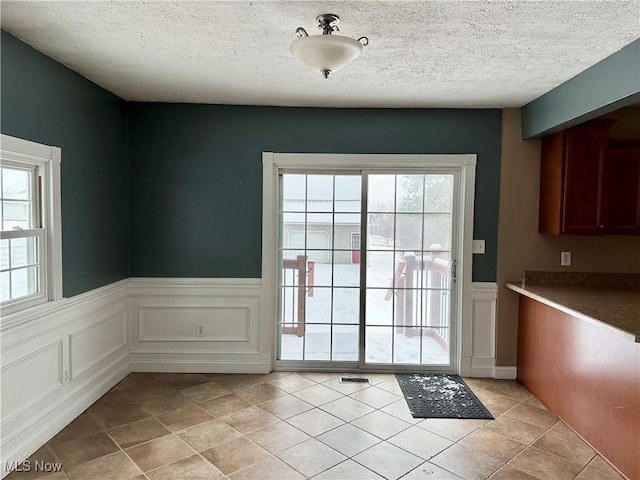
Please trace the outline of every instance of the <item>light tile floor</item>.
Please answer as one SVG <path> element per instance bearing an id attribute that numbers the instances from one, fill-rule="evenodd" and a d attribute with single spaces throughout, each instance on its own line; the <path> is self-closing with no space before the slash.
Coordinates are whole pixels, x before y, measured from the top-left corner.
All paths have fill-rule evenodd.
<path id="1" fill-rule="evenodd" d="M 369 374 L 372 384 L 340 384 L 337 373 L 276 372 L 264 375 L 178 374 L 132 373 L 33 455 L 29 461 L 63 462 L 63 471 L 50 475 L 39 472 L 13 472 L 6 479 L 89 480 L 134 480 L 302 479 L 335 480 L 358 479 L 401 479 L 584 480 L 605 480 L 622 478 L 594 451 L 514 380 L 465 379 L 496 420 L 412 419 L 393 374 Z"/>

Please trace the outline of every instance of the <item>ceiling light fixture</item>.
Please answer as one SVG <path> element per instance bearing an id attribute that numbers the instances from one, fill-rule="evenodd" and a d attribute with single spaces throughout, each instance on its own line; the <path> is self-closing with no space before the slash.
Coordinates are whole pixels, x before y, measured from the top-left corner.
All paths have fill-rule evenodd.
<path id="1" fill-rule="evenodd" d="M 322 14 L 317 17 L 318 28 L 322 30 L 322 35 L 309 36 L 303 27 L 296 28 L 297 39 L 292 43 L 290 49 L 292 54 L 306 65 L 321 72 L 326 79 L 331 73 L 338 71 L 361 54 L 363 47 L 369 45 L 368 37 L 361 37 L 357 40 L 345 36 L 332 34 L 338 31 L 339 16 L 332 14 Z"/>

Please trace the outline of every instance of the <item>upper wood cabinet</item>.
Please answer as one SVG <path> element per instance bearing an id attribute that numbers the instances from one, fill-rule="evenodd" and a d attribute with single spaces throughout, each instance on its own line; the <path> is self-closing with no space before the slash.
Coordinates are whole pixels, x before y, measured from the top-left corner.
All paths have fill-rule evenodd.
<path id="1" fill-rule="evenodd" d="M 640 142 L 612 142 L 609 151 L 608 160 L 605 164 L 605 194 L 604 223 L 605 229 L 608 233 L 623 234 L 640 234 Z"/>
<path id="2" fill-rule="evenodd" d="M 542 141 L 539 213 L 539 232 L 553 234 L 640 234 L 640 161 L 636 146 L 610 146 L 610 129 L 615 120 L 595 120 L 545 137 Z"/>

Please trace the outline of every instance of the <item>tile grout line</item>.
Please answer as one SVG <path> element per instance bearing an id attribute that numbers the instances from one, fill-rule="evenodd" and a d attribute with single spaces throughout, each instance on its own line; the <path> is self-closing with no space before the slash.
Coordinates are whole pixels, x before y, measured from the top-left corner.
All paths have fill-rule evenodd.
<path id="1" fill-rule="evenodd" d="M 386 412 L 382 412 L 382 409 L 395 402 L 401 400 L 405 400 L 404 397 L 388 391 L 384 389 L 379 389 L 392 394 L 398 397 L 398 400 L 382 406 L 383 407 L 374 407 L 371 405 L 365 403 L 350 396 L 352 395 L 365 390 L 375 385 L 368 385 L 370 386 L 355 391 L 350 393 L 343 393 L 343 398 L 347 397 L 355 401 L 359 401 L 370 407 L 375 410 L 350 421 L 340 426 L 335 427 L 317 436 L 322 435 L 338 428 L 346 424 L 352 425 L 354 427 L 364 431 L 370 434 L 380 440 L 380 441 L 375 444 L 371 446 L 366 448 L 360 452 L 355 455 L 351 456 L 346 455 L 347 459 L 354 461 L 359 465 L 369 470 L 373 471 L 353 458 L 354 457 L 369 450 L 374 447 L 384 442 L 388 443 L 393 446 L 400 449 L 405 452 L 422 460 L 422 462 L 413 468 L 409 472 L 405 472 L 402 476 L 404 476 L 414 469 L 426 463 L 430 463 L 429 459 L 425 459 L 422 457 L 401 447 L 388 442 L 389 439 L 394 437 L 411 428 L 419 424 L 412 424 L 401 419 L 393 415 L 387 414 Z M 408 424 L 409 426 L 395 433 L 386 439 L 380 437 L 366 430 L 364 430 L 357 426 L 352 424 L 353 421 L 357 420 L 373 413 L 378 411 L 393 418 L 398 421 L 401 421 Z M 446 440 L 447 441 L 451 441 L 435 433 L 428 431 L 430 433 Z M 453 442 L 452 445 L 444 449 L 437 454 L 441 453 L 457 443 L 458 442 Z M 322 410 L 320 406 L 314 407 Z M 331 448 L 331 447 L 320 440 L 320 441 Z M 325 405 L 332 402 L 328 402 L 322 405 Z M 345 460 L 339 463 L 342 463 L 347 460 Z M 378 383 L 384 383 L 384 381 Z M 470 435 L 473 432 L 469 432 Z M 390 381 L 389 379 L 385 381 Z M 327 413 L 331 413 L 329 412 L 325 411 Z M 333 468 L 332 466 L 328 468 Z M 338 417 L 340 420 L 343 420 Z"/>
<path id="2" fill-rule="evenodd" d="M 430 463 L 428 458 L 426 459 L 388 441 L 398 435 L 399 435 L 415 426 L 422 429 L 447 441 L 452 441 L 419 425 L 421 422 L 415 423 L 407 422 L 398 416 L 382 411 L 391 405 L 404 399 L 403 397 L 394 392 L 378 387 L 376 388 L 399 398 L 383 405 L 376 407 L 351 396 L 352 395 L 371 389 L 379 384 L 390 381 L 390 379 L 386 380 L 382 380 L 376 384 L 371 384 L 365 387 L 348 393 L 324 384 L 334 380 L 341 375 L 339 374 L 335 377 L 319 381 L 305 376 L 297 372 L 291 372 L 281 378 L 296 374 L 305 379 L 310 380 L 313 384 L 290 391 L 284 390 L 273 384 L 267 380 L 263 380 L 251 385 L 241 386 L 241 388 L 231 390 L 227 386 L 217 383 L 214 378 L 206 377 L 209 381 L 184 387 L 180 389 L 169 383 L 174 392 L 167 392 L 150 397 L 144 401 L 173 393 L 179 393 L 195 406 L 212 416 L 211 419 L 190 426 L 175 432 L 170 429 L 151 412 L 141 405 L 141 401 L 135 400 L 131 403 L 137 405 L 150 416 L 137 420 L 113 427 L 112 429 L 129 425 L 147 418 L 152 418 L 165 428 L 167 429 L 169 433 L 132 446 L 132 448 L 148 443 L 165 436 L 172 435 L 176 437 L 200 458 L 218 470 L 217 467 L 206 459 L 189 444 L 179 436 L 179 433 L 198 426 L 209 421 L 215 420 L 220 421 L 240 435 L 238 438 L 244 438 L 254 445 L 267 453 L 267 457 L 257 462 L 248 465 L 231 473 L 233 474 L 256 465 L 264 461 L 275 458 L 287 465 L 297 472 L 304 476 L 304 474 L 291 465 L 276 455 L 281 452 L 273 453 L 257 444 L 248 435 L 281 422 L 309 436 L 310 438 L 284 450 L 294 447 L 312 439 L 322 443 L 329 449 L 345 457 L 345 458 L 336 464 L 325 469 L 315 474 L 318 475 L 347 461 L 351 460 L 364 468 L 377 474 L 377 472 L 352 458 L 382 443 L 387 443 L 393 446 L 424 461 L 407 472 L 403 473 L 401 477 L 405 476 L 411 471 L 426 463 Z M 237 411 L 240 411 L 246 408 L 255 407 L 277 419 L 275 422 L 245 433 L 240 432 L 210 412 L 200 405 L 200 404 L 219 397 L 214 397 L 207 399 L 200 403 L 197 402 L 187 395 L 183 390 L 208 383 L 213 383 L 224 388 L 230 392 L 220 396 L 229 395 L 233 395 L 241 398 L 250 405 Z M 285 396 L 290 396 L 308 404 L 305 400 L 295 395 L 295 393 L 319 385 L 324 386 L 340 394 L 340 397 L 318 405 L 312 404 L 310 409 L 306 411 L 286 418 L 282 418 L 269 412 L 260 406 L 259 403 L 264 403 Z M 319 437 L 344 426 L 349 425 L 363 431 L 379 440 L 376 444 L 368 447 L 354 455 L 348 455 L 334 448 L 319 438 Z M 342 423 L 316 435 L 310 435 L 289 422 L 290 419 L 315 410 L 321 412 L 337 419 Z M 353 424 L 353 422 L 377 412 L 382 413 L 397 422 L 401 422 L 407 426 L 385 439 Z M 347 421 L 322 408 L 322 407 L 345 398 L 364 404 L 373 411 Z M 269 385 L 282 391 L 285 394 L 279 397 L 269 398 L 256 403 L 239 394 L 243 391 L 259 385 Z M 531 395 L 521 400 L 516 399 L 498 391 L 491 390 L 492 384 L 488 387 L 485 387 L 473 389 L 474 394 L 481 391 L 487 391 L 502 396 L 511 400 L 515 400 L 517 403 L 497 416 L 496 419 L 510 412 L 521 405 L 534 408 L 540 408 L 526 402 L 532 398 L 536 398 Z M 522 455 L 529 448 L 534 448 L 532 445 L 563 421 L 557 420 L 554 424 L 547 428 L 530 442 L 520 451 L 491 474 L 490 477 L 494 475 L 509 464 L 513 466 L 510 462 Z M 98 418 L 95 413 L 86 410 L 90 418 L 100 426 L 102 432 L 106 433 L 108 437 L 125 455 L 140 470 L 141 470 L 124 449 L 116 442 L 107 429 Z M 455 445 L 459 444 L 463 446 L 460 442 L 489 423 L 489 421 L 464 435 L 447 447 L 429 458 L 436 456 Z M 580 470 L 576 475 L 580 475 L 594 460 L 597 455 L 597 451 L 591 458 Z M 508 418 L 513 418 L 539 428 L 546 428 L 541 426 L 516 417 L 507 415 Z M 47 441 L 45 445 L 55 459 L 60 460 Z M 544 452 L 555 456 L 562 460 L 567 460 L 560 456 L 542 449 Z M 177 462 L 173 462 L 166 465 L 162 465 L 149 471 L 154 471 Z M 116 451 L 88 461 L 96 460 L 103 457 L 117 453 Z M 116 387 L 110 391 L 124 390 L 126 394 L 126 389 Z M 151 383 L 163 380 L 157 378 L 151 382 L 144 382 L 140 384 Z M 160 415 L 176 411 L 183 407 L 182 407 L 165 412 Z M 491 458 L 502 461 L 488 454 L 484 454 Z M 63 466 L 63 471 L 66 476 L 67 470 Z M 74 468 L 83 464 L 78 464 L 70 468 Z M 143 471 L 143 475 L 147 478 L 149 477 Z M 230 375 L 226 378 L 232 378 L 234 375 Z M 134 388 L 138 386 L 137 384 L 129 388 Z M 273 381 L 279 380 L 276 377 Z M 549 409 L 540 409 L 547 411 Z M 186 459 L 193 455 L 189 455 Z M 226 475 L 220 472 L 222 475 Z"/>
<path id="3" fill-rule="evenodd" d="M 137 405 L 144 411 L 151 416 L 143 419 L 137 420 L 139 421 L 143 420 L 147 418 L 152 418 L 155 420 L 168 430 L 169 434 L 154 438 L 144 442 L 134 445 L 128 448 L 132 448 L 149 443 L 156 439 L 175 434 L 169 428 L 158 419 L 157 419 L 155 415 L 144 407 L 139 400 L 136 400 L 135 403 Z M 147 472 L 143 471 L 140 467 L 121 446 L 111 435 L 106 429 L 105 431 L 116 445 L 117 445 L 130 461 L 142 472 L 144 476 L 148 479 Z M 162 396 L 165 394 L 160 394 L 144 400 L 145 401 Z M 177 391 L 173 385 L 169 384 L 174 391 Z M 186 444 L 186 442 L 182 442 L 186 445 L 193 450 L 190 445 Z M 161 468 L 167 465 L 162 465 L 157 468 Z M 129 422 L 129 424 L 136 423 L 135 422 Z M 183 441 L 179 437 L 175 436 L 180 440 Z M 128 424 L 124 424 L 123 426 L 128 425 Z M 153 383 L 152 381 L 148 383 Z M 167 393 L 172 393 L 171 391 Z M 123 390 L 126 391 L 126 389 Z"/>
<path id="4" fill-rule="evenodd" d="M 350 393 L 345 393 L 328 386 L 322 384 L 326 382 L 333 380 L 338 377 L 334 377 L 333 379 L 329 379 L 322 382 L 316 382 L 316 385 L 322 385 L 335 391 L 342 395 L 340 398 L 329 401 L 319 405 L 313 405 L 313 408 L 307 411 L 297 415 L 304 415 L 303 414 L 316 409 L 328 414 L 339 420 L 344 423 L 319 434 L 310 438 L 320 442 L 328 448 L 341 455 L 346 458 L 340 462 L 325 469 L 315 474 L 314 477 L 336 466 L 349 460 L 353 461 L 370 471 L 374 471 L 369 468 L 355 460 L 352 458 L 356 455 L 350 456 L 345 454 L 337 450 L 320 439 L 318 437 L 325 434 L 337 429 L 345 425 L 351 425 L 356 428 L 363 430 L 358 427 L 352 424 L 351 422 L 358 419 L 371 414 L 384 408 L 390 404 L 388 404 L 378 408 L 372 406 L 354 398 L 350 395 L 366 390 L 375 385 L 370 385 L 364 388 L 355 391 Z M 360 416 L 348 422 L 325 410 L 321 408 L 323 406 L 333 402 L 341 399 L 347 397 L 355 401 L 357 401 L 374 409 L 373 411 L 366 414 Z M 366 451 L 381 443 L 387 441 L 370 432 L 362 430 L 368 433 L 380 440 L 380 441 L 373 445 L 356 454 L 357 455 Z M 303 390 L 306 388 L 313 388 L 311 387 L 305 387 L 288 393 L 303 401 L 305 400 L 300 398 L 296 396 L 295 393 Z M 277 457 L 278 458 L 299 473 L 304 476 L 304 474 L 298 470 L 292 465 L 288 464 L 283 458 Z M 294 425 L 290 424 L 290 423 L 286 421 L 297 416 L 295 415 L 286 419 L 279 419 L 282 421 L 295 428 L 298 428 Z M 396 420 L 401 421 L 402 420 L 394 416 L 381 412 L 388 415 Z M 405 430 L 404 429 L 394 435 L 398 434 Z M 308 433 L 298 429 L 299 430 L 308 435 Z M 410 423 L 408 428 L 412 426 Z M 289 447 L 291 448 L 295 447 L 295 444 L 293 447 Z M 425 462 L 423 461 L 420 465 Z M 382 381 L 378 383 L 383 383 Z M 387 391 L 382 389 L 380 390 Z M 407 471 L 403 476 L 407 473 Z M 397 399 L 400 400 L 400 398 Z M 396 403 L 395 402 L 390 403 Z"/>
<path id="5" fill-rule="evenodd" d="M 135 401 L 130 404 L 124 404 L 129 405 L 134 404 L 141 408 L 145 412 L 149 414 L 149 417 L 147 417 L 120 425 L 112 427 L 111 429 L 107 429 L 92 412 L 88 412 L 93 418 L 94 416 L 98 424 L 103 426 L 105 428 L 103 430 L 111 440 L 130 461 L 135 465 L 145 478 L 149 478 L 146 474 L 134 460 L 130 456 L 126 450 L 114 439 L 109 431 L 115 428 L 123 427 L 130 424 L 150 418 L 154 419 L 169 431 L 169 433 L 165 435 L 151 439 L 129 447 L 132 448 L 149 443 L 159 438 L 162 438 L 171 435 L 175 434 L 152 413 L 144 407 L 139 399 L 135 399 L 131 397 Z M 160 397 L 160 396 L 176 392 L 178 392 L 173 385 L 169 384 L 173 390 L 173 392 L 166 392 L 161 394 L 155 395 L 147 399 L 142 400 L 145 401 Z M 154 383 L 157 381 L 162 381 L 157 379 L 151 382 L 146 382 L 129 388 L 135 388 L 135 387 L 147 384 Z M 185 442 L 176 435 L 177 438 L 184 443 L 188 447 L 194 450 L 192 447 Z M 125 392 L 128 390 L 126 389 L 119 389 Z M 108 455 L 103 455 L 102 457 L 98 457 L 94 459 L 101 458 Z M 162 465 L 157 468 L 161 468 L 167 465 Z M 82 463 L 88 463 L 87 461 Z M 79 465 L 73 466 L 75 467 Z"/>
<path id="6" fill-rule="evenodd" d="M 220 417 L 213 416 L 213 420 L 219 421 L 235 431 L 241 436 L 237 438 L 244 438 L 260 449 L 265 451 L 268 454 L 269 458 L 275 458 L 280 461 L 286 464 L 284 461 L 268 450 L 257 444 L 252 439 L 248 437 L 248 434 L 252 433 L 259 430 L 263 428 L 267 428 L 272 425 L 278 422 L 275 422 L 272 424 L 250 431 L 245 434 L 237 430 L 222 420 L 220 420 Z M 284 422 L 284 420 L 268 412 L 260 407 L 255 403 L 244 398 L 242 398 L 246 401 L 252 406 L 259 408 L 266 413 L 272 415 L 280 421 Z M 266 460 L 262 460 L 249 464 L 242 468 L 230 473 L 232 474 L 250 468 L 259 463 L 260 463 Z M 208 463 L 213 465 L 221 474 L 228 478 L 228 475 L 225 474 L 220 470 L 216 467 L 216 465 L 211 462 L 207 459 L 202 456 L 200 452 L 196 452 L 198 456 Z M 242 391 L 253 387 L 261 383 L 253 385 L 238 389 L 237 391 L 230 390 L 230 394 L 237 396 L 237 393 Z M 227 441 L 213 447 L 211 448 L 215 448 L 223 445 L 237 439 L 234 439 Z M 190 428 L 195 427 L 202 424 L 207 422 L 203 422 L 186 428 L 180 431 L 185 431 Z M 198 406 L 208 413 L 212 414 L 203 408 L 198 403 L 194 402 Z M 213 397 L 213 398 L 205 400 L 201 403 L 217 398 L 221 397 Z M 236 411 L 240 411 L 251 407 L 247 407 L 240 409 Z M 297 427 L 287 423 L 290 426 L 297 429 Z M 282 390 L 286 394 L 282 396 L 292 393 L 287 393 L 286 391 Z M 289 466 L 298 472 L 298 471 L 290 465 Z M 279 388 L 274 385 L 271 385 L 275 388 Z M 229 415 L 234 413 L 236 412 L 230 412 Z M 212 380 L 213 383 L 216 383 L 215 380 Z M 269 382 L 260 382 L 266 384 Z M 222 386 L 226 389 L 227 387 Z"/>
<path id="7" fill-rule="evenodd" d="M 510 463 L 521 455 L 529 448 L 536 448 L 532 446 L 536 442 L 550 431 L 554 427 L 561 421 L 559 420 L 550 427 L 545 430 L 539 435 L 530 442 L 519 452 L 506 462 L 497 470 L 493 472 L 492 476 L 507 465 L 522 471 L 514 465 Z M 527 404 L 526 402 L 532 395 L 526 398 L 528 399 L 521 400 L 515 405 L 501 414 L 501 416 L 506 414 L 520 405 L 527 405 L 533 408 L 539 408 L 532 405 Z M 532 424 L 524 420 L 520 420 L 527 424 L 540 427 L 539 425 Z M 535 475 L 525 472 L 530 475 L 537 478 Z M 546 409 L 543 411 L 548 411 L 553 414 L 553 413 Z"/>
<path id="8" fill-rule="evenodd" d="M 521 404 L 525 403 L 528 398 L 524 400 L 517 400 L 513 398 L 498 392 L 493 391 L 488 388 L 479 388 L 478 392 L 483 390 L 491 392 L 497 394 L 514 401 L 518 402 L 510 408 L 501 413 L 494 418 L 495 421 L 500 417 L 504 416 L 508 412 L 514 409 Z M 485 426 L 491 422 L 486 422 L 486 423 L 472 431 L 464 435 L 448 447 L 439 452 L 431 458 L 432 458 L 442 453 L 455 445 L 459 445 L 466 448 L 470 448 L 459 442 L 481 429 Z M 512 460 L 518 456 L 528 448 L 536 441 L 545 434 L 553 427 L 549 427 L 548 429 L 543 432 L 540 436 L 535 439 L 528 445 L 519 452 L 513 457 L 505 462 L 496 470 L 490 474 L 488 478 L 492 476 L 507 465 Z M 502 462 L 502 459 L 497 458 L 492 455 L 482 452 L 477 452 L 482 454 L 492 459 Z M 445 468 L 439 465 L 435 464 L 440 468 L 444 469 L 455 475 L 455 472 L 451 472 Z M 539 425 L 529 424 L 535 426 Z M 493 415 L 493 412 L 489 412 Z M 476 393 L 474 390 L 474 394 Z M 426 461 L 429 462 L 429 460 Z"/>
<path id="9" fill-rule="evenodd" d="M 337 418 L 344 423 L 312 437 L 326 446 L 331 449 L 346 457 L 346 458 L 337 464 L 329 467 L 322 471 L 317 473 L 314 477 L 349 460 L 353 461 L 364 468 L 378 475 L 380 474 L 374 471 L 365 465 L 357 461 L 354 457 L 367 451 L 382 443 L 387 442 L 389 438 L 399 434 L 415 425 L 382 411 L 382 409 L 395 402 L 405 398 L 381 388 L 378 389 L 396 396 L 398 399 L 391 402 L 380 407 L 375 407 L 351 396 L 355 394 L 369 389 L 376 385 L 370 384 L 369 386 L 356 390 L 350 393 L 345 393 L 335 389 L 328 387 L 342 395 L 342 397 L 314 407 L 314 409 L 318 409 Z M 353 455 L 348 455 L 337 450 L 317 437 L 319 437 L 346 425 L 350 425 L 375 437 L 380 441 Z M 407 423 L 407 427 L 395 433 L 386 439 L 382 438 L 375 434 L 352 424 L 352 422 L 376 412 L 380 412 L 392 418 L 397 421 Z M 350 421 L 346 421 L 323 409 L 322 406 L 333 402 L 343 398 L 347 398 L 361 403 L 373 409 L 373 411 L 355 418 Z M 413 468 L 417 468 L 427 462 L 425 459 L 396 445 L 390 444 L 423 461 Z M 410 472 L 404 472 L 402 475 L 403 476 Z M 378 383 L 383 383 L 390 380 L 386 380 Z M 324 382 L 318 384 L 322 385 Z M 331 379 L 325 382 L 333 380 Z M 295 393 L 291 393 L 295 396 Z"/>
<path id="10" fill-rule="evenodd" d="M 165 424 L 158 419 L 155 414 L 154 414 L 146 408 L 145 407 L 141 405 L 141 400 L 139 399 L 135 399 L 131 404 L 135 404 L 139 406 L 142 410 L 149 414 L 150 417 L 144 417 L 147 418 L 153 418 L 166 428 L 170 432 L 166 435 L 162 436 L 174 435 L 180 440 L 184 443 L 190 448 L 197 454 L 200 456 L 199 452 L 196 452 L 195 449 L 188 444 L 177 435 L 180 432 L 174 432 L 168 428 Z M 184 387 L 183 389 L 177 389 L 172 385 L 169 384 L 173 390 L 173 392 L 167 392 L 152 396 L 153 397 L 146 398 L 142 401 L 147 401 L 161 396 L 163 395 L 167 395 L 171 393 L 175 393 L 177 392 L 181 394 L 192 402 L 194 403 L 194 405 L 202 409 L 202 408 L 198 403 L 193 400 L 186 394 L 181 390 L 183 390 L 197 386 L 197 385 L 192 386 L 188 387 Z M 325 433 L 327 433 L 339 427 L 347 424 L 351 424 L 351 422 L 347 422 L 334 415 L 333 415 L 329 412 L 327 412 L 321 408 L 323 404 L 324 405 L 325 405 L 332 402 L 330 401 L 319 405 L 314 405 L 312 410 L 315 409 L 323 410 L 322 411 L 339 419 L 340 421 L 344 422 L 346 422 L 341 425 L 333 428 L 316 436 L 314 436 L 310 437 L 315 439 L 319 436 Z M 350 396 L 352 395 L 359 392 L 366 390 L 375 385 L 370 385 L 366 387 L 355 391 L 350 393 L 346 393 L 338 391 L 339 390 L 333 390 L 335 391 L 341 395 L 340 399 L 341 398 L 348 397 L 355 401 L 361 401 Z M 116 442 L 115 441 L 104 425 L 102 425 L 103 429 L 103 431 L 108 434 L 107 435 L 114 443 L 127 457 L 127 458 L 131 459 L 131 458 L 123 448 Z M 356 418 L 355 420 L 364 416 L 368 415 L 377 411 L 382 411 L 380 410 L 390 404 L 383 405 L 382 407 L 375 407 L 364 402 L 360 402 L 374 409 L 374 411 L 370 412 L 369 413 Z M 249 386 L 242 388 L 241 388 L 236 391 L 231 391 L 230 393 L 235 395 L 243 390 L 247 389 L 260 384 L 259 382 L 258 384 Z M 313 388 L 311 386 L 307 387 L 304 387 L 300 389 L 287 393 L 295 396 L 295 392 L 298 392 L 305 389 L 306 388 Z M 144 420 L 144 418 L 125 424 L 112 427 L 115 428 L 122 427 L 129 424 Z M 332 379 L 325 380 L 324 382 L 319 382 L 312 379 L 308 379 L 312 381 L 317 385 L 321 385 L 325 382 L 331 381 Z M 131 448 L 148 443 L 156 439 L 150 439 L 149 441 L 143 442 L 140 443 L 131 447 Z M 146 382 L 141 384 L 140 385 L 145 385 L 145 384 L 154 383 L 157 381 L 162 381 L 160 378 L 160 380 L 156 379 L 150 382 Z M 409 428 L 414 425 L 409 424 L 409 427 L 406 428 L 400 431 L 393 435 L 394 436 Z M 283 421 L 294 428 L 298 428 L 293 425 L 289 423 L 282 419 L 279 419 L 279 421 Z M 259 408 L 260 408 L 258 405 L 253 402 L 249 401 L 250 404 Z M 373 434 L 371 434 L 377 438 L 379 438 L 381 442 L 387 441 Z M 211 380 L 210 382 L 204 382 L 207 383 L 216 383 L 217 385 L 221 385 L 220 384 L 215 382 L 215 380 Z M 91 416 L 93 419 L 96 415 L 91 412 L 88 412 Z M 195 426 L 199 425 L 197 424 L 192 426 L 181 430 L 182 431 L 184 431 L 194 426 Z M 240 432 L 236 430 L 237 431 L 239 435 L 244 436 L 246 439 L 246 435 L 245 435 Z M 395 419 L 402 421 L 402 420 L 390 415 L 392 417 Z M 135 386 L 129 388 L 129 389 L 134 388 L 135 388 L 139 385 L 135 385 Z M 331 447 L 328 444 L 327 446 L 333 450 L 336 450 Z M 119 389 L 126 392 L 128 389 Z M 295 397 L 303 401 L 305 401 L 299 397 Z M 386 414 L 386 412 L 381 412 L 388 416 L 389 414 Z M 214 419 L 219 419 L 219 417 L 214 417 Z M 102 422 L 98 421 L 99 426 Z M 353 424 L 354 428 L 359 428 L 354 425 Z M 166 465 L 164 465 L 157 468 L 161 468 Z M 382 381 L 378 383 L 384 383 L 384 381 Z M 50 446 L 47 450 L 51 450 Z M 398 400 L 402 399 L 399 396 Z M 225 389 L 227 387 L 221 386 Z M 212 400 L 210 399 L 208 399 L 204 401 Z M 331 401 L 333 401 L 337 400 L 339 399 L 335 399 Z M 320 440 L 318 441 L 320 441 L 324 444 L 325 443 Z M 137 466 L 137 465 L 134 461 L 133 463 Z M 269 383 L 267 382 L 260 382 L 263 383 Z M 95 420 L 99 420 L 96 417 Z M 228 426 L 232 428 L 234 428 L 229 425 Z M 246 432 L 248 433 L 252 433 L 253 431 L 251 432 Z M 306 434 L 308 433 L 306 432 L 302 432 Z M 366 432 L 370 434 L 372 433 L 370 432 Z M 347 458 L 352 458 L 348 456 L 347 456 Z M 218 398 L 216 397 L 212 397 L 213 400 L 213 398 Z M 163 438 L 161 437 L 155 437 L 158 438 Z M 226 424 L 227 423 L 223 421 L 223 423 L 225 423 Z M 247 438 L 250 442 L 251 440 Z M 343 453 L 339 452 L 337 452 L 341 454 Z M 125 405 L 129 405 L 130 404 L 125 404 Z M 307 378 L 309 377 L 305 377 L 303 378 Z M 276 387 L 274 386 L 274 388 L 278 388 Z M 384 391 L 386 390 L 380 389 Z M 256 431 L 258 430 L 260 429 L 256 429 Z M 84 462 L 82 463 L 86 463 L 88 462 Z M 335 379 L 336 377 L 332 378 Z M 202 410 L 206 411 L 205 409 Z M 134 399 L 134 397 L 131 398 Z M 395 402 L 390 402 L 393 403 Z M 167 413 L 169 412 L 164 412 Z M 205 422 L 200 422 L 203 423 Z M 112 452 L 115 453 L 117 452 Z M 410 453 L 412 452 L 407 452 Z M 101 457 L 96 457 L 99 458 Z"/>

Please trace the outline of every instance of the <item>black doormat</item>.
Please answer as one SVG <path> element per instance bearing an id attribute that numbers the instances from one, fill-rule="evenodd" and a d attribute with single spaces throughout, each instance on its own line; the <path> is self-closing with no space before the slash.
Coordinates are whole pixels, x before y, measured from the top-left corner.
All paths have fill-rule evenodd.
<path id="1" fill-rule="evenodd" d="M 491 414 L 459 376 L 442 374 L 396 374 L 397 380 L 405 397 L 411 413 L 414 418 L 450 418 L 473 419 L 494 419 Z"/>

